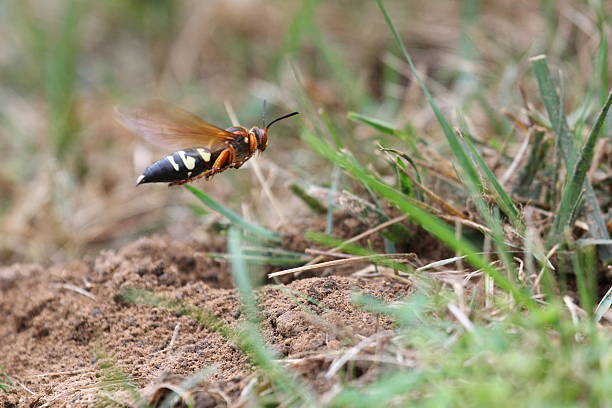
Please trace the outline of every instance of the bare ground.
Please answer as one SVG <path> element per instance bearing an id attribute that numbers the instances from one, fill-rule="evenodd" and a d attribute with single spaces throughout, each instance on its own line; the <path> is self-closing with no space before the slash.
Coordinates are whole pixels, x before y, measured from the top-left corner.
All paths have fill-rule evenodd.
<path id="1" fill-rule="evenodd" d="M 132 378 L 151 403 L 159 402 L 162 392 L 159 384 L 166 382 L 178 384 L 185 378 L 213 366 L 213 371 L 200 385 L 195 393 L 199 406 L 234 406 L 242 404 L 249 388 L 263 386 L 246 356 L 225 338 L 196 322 L 192 317 L 179 315 L 167 310 L 125 302 L 118 295 L 123 288 L 142 288 L 208 311 L 235 328 L 244 320 L 237 292 L 232 286 L 229 264 L 205 257 L 203 251 L 217 251 L 222 248 L 203 248 L 201 244 L 177 243 L 162 236 L 142 239 L 118 251 L 104 251 L 88 262 L 78 262 L 45 268 L 39 265 L 18 264 L 0 269 L 0 362 L 13 381 L 13 386 L 8 393 L 0 393 L 0 407 L 43 406 L 91 406 L 109 394 L 108 379 L 102 368 L 102 361 L 108 361 Z M 258 289 L 257 296 L 263 315 L 262 329 L 267 341 L 283 360 L 283 364 L 319 392 L 327 392 L 337 380 L 324 377 L 331 363 L 339 354 L 364 338 L 391 327 L 392 321 L 362 310 L 350 301 L 355 292 L 367 293 L 385 301 L 396 300 L 411 291 L 407 283 L 386 277 L 362 278 L 342 276 L 342 270 L 333 276 L 303 278 L 284 285 L 267 285 Z M 377 367 L 365 361 L 362 366 L 352 368 L 352 376 L 356 372 L 367 381 Z M 291 247 L 301 246 L 299 242 L 292 242 Z M 292 296 L 286 288 L 297 294 Z"/>

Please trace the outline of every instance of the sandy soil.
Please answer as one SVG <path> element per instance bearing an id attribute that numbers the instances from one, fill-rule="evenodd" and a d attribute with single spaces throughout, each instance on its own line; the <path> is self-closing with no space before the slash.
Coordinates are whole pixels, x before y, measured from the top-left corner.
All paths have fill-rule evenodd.
<path id="1" fill-rule="evenodd" d="M 8 393 L 0 392 L 0 407 L 45 406 L 92 406 L 108 392 L 108 376 L 102 367 L 107 360 L 133 379 L 150 403 L 159 403 L 164 389 L 159 383 L 177 383 L 209 366 L 215 370 L 200 384 L 195 393 L 199 406 L 233 406 L 242 404 L 247 391 L 261 385 L 246 356 L 228 340 L 196 322 L 193 318 L 162 309 L 127 302 L 118 295 L 124 288 L 141 288 L 207 310 L 231 326 L 238 327 L 244 319 L 237 292 L 232 286 L 229 264 L 203 256 L 202 250 L 219 251 L 223 248 L 203 248 L 198 244 L 176 243 L 162 237 L 143 238 L 119 251 L 104 251 L 88 262 L 78 262 L 47 268 L 36 265 L 17 264 L 0 269 L 0 362 L 13 380 L 13 386 Z M 284 286 L 272 285 L 263 286 L 256 292 L 263 316 L 262 328 L 266 339 L 288 368 L 319 392 L 328 391 L 336 380 L 327 380 L 324 375 L 339 353 L 374 333 L 391 327 L 391 321 L 359 309 L 350 301 L 354 292 L 364 292 L 389 302 L 410 292 L 409 284 L 388 277 L 358 278 L 336 274 L 325 277 L 303 277 Z M 357 371 L 366 378 L 376 367 L 365 362 Z M 292 297 L 287 288 L 301 295 Z"/>

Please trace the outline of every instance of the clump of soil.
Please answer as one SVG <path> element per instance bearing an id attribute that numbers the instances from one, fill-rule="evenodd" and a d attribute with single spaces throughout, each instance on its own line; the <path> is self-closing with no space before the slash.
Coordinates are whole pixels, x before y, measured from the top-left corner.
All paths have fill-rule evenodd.
<path id="1" fill-rule="evenodd" d="M 238 327 L 244 319 L 238 294 L 232 287 L 228 264 L 205 257 L 201 245 L 176 243 L 160 237 L 142 239 L 119 251 L 105 251 L 89 263 L 78 262 L 46 269 L 38 265 L 17 264 L 0 270 L 0 363 L 14 383 L 8 393 L 0 392 L 0 407 L 41 406 L 90 406 L 109 393 L 102 363 L 108 361 L 136 382 L 145 396 L 154 403 L 162 400 L 163 389 L 156 385 L 167 381 L 178 385 L 185 378 L 212 366 L 212 371 L 200 385 L 195 395 L 200 406 L 236 405 L 244 388 L 256 378 L 247 358 L 232 342 L 196 322 L 192 317 L 179 315 L 164 309 L 122 301 L 118 295 L 124 288 L 140 288 L 207 310 L 231 326 Z M 350 301 L 355 292 L 367 293 L 385 301 L 392 301 L 406 295 L 410 289 L 405 283 L 387 278 L 359 278 L 347 276 L 330 276 L 296 280 L 285 286 L 269 285 L 258 289 L 257 298 L 261 309 L 263 334 L 270 345 L 295 373 L 317 390 L 324 392 L 334 384 L 324 376 L 331 362 L 339 353 L 378 331 L 390 328 L 392 323 L 387 319 L 362 310 Z"/>

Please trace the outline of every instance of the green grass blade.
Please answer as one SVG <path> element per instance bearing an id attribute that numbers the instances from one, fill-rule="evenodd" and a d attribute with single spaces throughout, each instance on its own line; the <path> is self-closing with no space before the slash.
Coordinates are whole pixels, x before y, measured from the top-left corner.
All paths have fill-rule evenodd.
<path id="1" fill-rule="evenodd" d="M 420 76 L 410 56 L 383 3 L 382 0 L 376 0 L 379 7 L 389 28 L 392 33 L 396 43 L 407 61 L 414 76 L 428 102 L 446 137 L 452 151 L 459 165 L 466 176 L 469 177 L 474 184 L 482 188 L 480 180 L 476 170 L 471 163 L 462 146 L 455 134 L 451 126 L 442 113 L 435 102 L 429 90 Z"/>
<path id="2" fill-rule="evenodd" d="M 484 161 L 475 146 L 468 132 L 464 139 L 465 143 L 472 158 L 484 174 L 488 183 L 493 186 L 495 200 L 498 206 L 509 218 L 514 227 L 521 236 L 525 235 L 526 228 L 520 212 L 510 197 L 503 188 L 492 171 Z M 471 185 L 470 180 L 466 178 L 466 183 L 471 191 L 473 199 L 482 217 L 486 220 L 486 224 L 492 229 L 494 238 L 500 255 L 509 271 L 514 269 L 509 253 L 503 239 L 503 226 L 499 217 L 491 217 L 488 207 L 482 198 L 478 193 L 476 186 Z M 552 268 L 552 265 L 543 252 L 534 249 L 533 256 L 543 265 Z"/>
<path id="3" fill-rule="evenodd" d="M 224 216 L 235 225 L 253 234 L 266 239 L 276 241 L 280 241 L 280 236 L 277 234 L 265 228 L 247 221 L 234 212 L 230 210 L 196 187 L 189 185 L 185 185 L 184 187 L 197 197 L 202 203 L 211 209 L 218 212 Z"/>
<path id="4" fill-rule="evenodd" d="M 255 293 L 249 274 L 246 261 L 243 256 L 241 230 L 232 227 L 229 232 L 228 245 L 228 251 L 231 255 L 232 273 L 235 285 L 239 292 L 242 305 L 247 321 L 244 325 L 244 333 L 248 336 L 251 352 L 255 362 L 278 388 L 282 392 L 286 406 L 292 406 L 308 402 L 313 405 L 314 400 L 305 384 L 300 383 L 274 360 L 277 358 L 265 342 L 258 326 L 260 319 Z"/>
<path id="5" fill-rule="evenodd" d="M 250 361 L 264 372 L 279 390 L 283 390 L 283 395 L 287 395 L 286 402 L 293 401 L 301 396 L 303 397 L 302 401 L 307 401 L 311 398 L 305 386 L 296 382 L 293 377 L 274 361 L 270 351 L 255 338 L 260 335 L 249 327 L 242 329 L 233 327 L 210 311 L 189 304 L 177 299 L 168 298 L 143 289 L 125 287 L 119 292 L 119 299 L 124 302 L 160 308 L 182 316 L 187 316 L 205 328 L 220 335 L 235 345 L 237 349 L 247 355 Z"/>
<path id="6" fill-rule="evenodd" d="M 494 279 L 495 283 L 504 290 L 512 294 L 516 301 L 530 308 L 535 304 L 528 294 L 506 278 L 499 270 L 488 263 L 478 254 L 473 246 L 464 240 L 456 237 L 454 231 L 447 225 L 435 217 L 414 204 L 400 192 L 377 179 L 361 166 L 356 164 L 354 160 L 343 153 L 334 151 L 329 145 L 311 133 L 305 133 L 304 138 L 314 149 L 329 160 L 337 164 L 358 180 L 369 187 L 372 191 L 396 206 L 405 213 L 410 215 L 412 220 L 428 231 L 451 249 L 465 255 L 467 260 L 475 267 L 482 270 Z"/>
<path id="7" fill-rule="evenodd" d="M 586 176 L 593 158 L 595 144 L 601 130 L 606 120 L 607 114 L 612 103 L 612 90 L 608 95 L 606 102 L 599 113 L 596 121 L 579 156 L 568 182 L 563 191 L 560 204 L 559 209 L 551 230 L 551 238 L 556 238 L 569 226 L 572 221 L 572 215 L 577 213 L 580 195 L 582 194 Z"/>
<path id="8" fill-rule="evenodd" d="M 349 112 L 347 116 L 348 119 L 357 122 L 365 124 L 381 132 L 392 136 L 401 137 L 400 134 L 403 133 L 392 125 L 384 121 L 355 112 Z"/>
<path id="9" fill-rule="evenodd" d="M 458 162 L 461 171 L 471 185 L 475 185 L 478 191 L 482 191 L 482 184 L 477 172 L 462 144 L 456 135 L 451 126 L 439 109 L 426 85 L 420 77 L 407 50 L 387 12 L 382 0 L 376 0 L 397 44 L 400 48 L 409 65 L 411 70 L 428 101 L 445 135 L 453 153 Z M 519 231 L 524 231 L 524 227 L 519 215 L 518 211 L 512 201 L 503 190 L 500 185 L 496 183 L 499 188 L 498 195 L 499 199 L 498 204 L 504 211 L 508 211 L 511 218 L 515 221 L 518 226 Z M 542 256 L 539 256 L 540 261 L 545 262 Z"/>
<path id="10" fill-rule="evenodd" d="M 608 310 L 612 305 L 612 285 L 599 303 L 595 311 L 595 319 L 596 321 L 600 321 L 601 319 Z"/>
<path id="11" fill-rule="evenodd" d="M 0 391 L 6 392 L 10 391 L 9 390 L 13 385 L 13 383 L 11 379 L 3 366 L 0 363 Z"/>
<path id="12" fill-rule="evenodd" d="M 333 224 L 335 207 L 333 203 L 333 196 L 337 193 L 340 182 L 341 174 L 340 169 L 336 166 L 334 166 L 331 176 L 331 186 L 327 198 L 327 203 L 326 226 L 325 231 L 329 234 L 333 229 Z"/>
<path id="13" fill-rule="evenodd" d="M 45 52 L 45 67 L 44 80 L 47 99 L 49 107 L 51 127 L 53 131 L 54 143 L 57 156 L 61 159 L 77 140 L 78 130 L 75 126 L 72 115 L 75 93 L 77 73 L 78 43 L 80 39 L 79 33 L 80 5 L 75 0 L 66 0 L 64 7 L 64 12 L 62 28 L 59 37 L 52 40 L 47 39 L 47 45 L 54 50 Z"/>
<path id="14" fill-rule="evenodd" d="M 413 169 L 415 174 L 415 178 L 418 183 L 422 185 L 423 183 L 420 173 L 416 164 L 409 155 L 395 149 L 384 148 L 383 146 L 379 146 L 379 150 L 385 152 L 394 153 L 397 157 L 397 162 L 396 166 L 398 175 L 400 178 L 400 185 L 403 183 L 410 186 L 412 191 L 416 190 L 415 196 L 418 201 L 424 202 L 423 190 L 422 192 L 421 189 L 415 187 L 411 181 L 408 176 L 408 170 L 407 165 L 400 160 L 403 159 L 410 164 Z"/>
<path id="15" fill-rule="evenodd" d="M 548 114 L 551 125 L 557 137 L 558 150 L 562 161 L 566 162 L 567 168 L 573 168 L 575 161 L 576 154 L 573 140 L 564 114 L 562 110 L 562 105 L 551 76 L 546 59 L 546 55 L 540 55 L 535 57 L 531 58 L 532 65 L 536 78 L 542 99 Z"/>
<path id="16" fill-rule="evenodd" d="M 478 64 L 479 56 L 478 50 L 472 38 L 479 24 L 480 8 L 480 0 L 463 0 L 462 15 L 462 25 L 457 53 L 466 64 L 464 66 L 474 65 Z M 462 99 L 475 93 L 479 87 L 479 77 L 470 69 L 460 69 L 455 88 L 455 92 L 460 95 Z"/>
<path id="17" fill-rule="evenodd" d="M 572 260 L 581 307 L 585 310 L 589 317 L 593 316 L 595 301 L 595 296 L 597 292 L 596 275 L 596 249 L 593 245 L 581 248 L 575 248 Z"/>
<path id="18" fill-rule="evenodd" d="M 231 256 L 232 272 L 235 287 L 239 290 L 242 305 L 248 320 L 253 323 L 258 323 L 257 308 L 252 286 L 248 272 L 247 264 L 243 253 L 241 241 L 241 232 L 235 228 L 230 228 L 228 240 L 228 251 Z"/>
<path id="19" fill-rule="evenodd" d="M 497 204 L 501 209 L 510 219 L 512 223 L 519 233 L 522 234 L 525 230 L 525 226 L 521 217 L 520 212 L 510 197 L 501 185 L 495 175 L 489 167 L 484 161 L 474 145 L 471 137 L 468 132 L 464 139 L 473 159 L 481 170 L 489 184 L 493 187 Z"/>
<path id="20" fill-rule="evenodd" d="M 546 171 L 546 157 L 552 145 L 552 141 L 544 140 L 545 132 L 541 131 L 536 131 L 531 142 L 531 150 L 526 163 L 520 172 L 518 177 L 513 187 L 513 193 L 526 198 L 536 199 L 540 196 L 541 190 L 541 186 L 538 182 L 538 173 Z"/>
<path id="21" fill-rule="evenodd" d="M 287 55 L 291 55 L 297 53 L 305 37 L 310 33 L 313 28 L 313 21 L 315 12 L 320 0 L 306 0 L 301 3 L 301 6 L 294 15 L 292 20 L 288 25 L 288 30 L 282 37 L 284 41 L 279 53 L 272 59 L 271 72 L 277 73 L 283 60 Z"/>
<path id="22" fill-rule="evenodd" d="M 584 197 L 585 208 L 587 209 L 587 215 L 586 220 L 589 227 L 590 233 L 595 239 L 608 240 L 611 238 L 608 232 L 607 226 L 600 208 L 600 204 L 591 184 L 588 179 L 586 179 L 584 185 L 585 190 Z M 601 245 L 599 247 L 598 254 L 601 261 L 605 264 L 610 264 L 612 261 L 612 245 Z M 610 123 L 610 115 L 608 115 L 608 123 Z"/>
<path id="23" fill-rule="evenodd" d="M 290 186 L 290 190 L 308 206 L 311 210 L 317 214 L 325 214 L 327 210 L 325 206 L 317 199 L 309 194 L 301 187 L 297 184 L 293 183 Z"/>
<path id="24" fill-rule="evenodd" d="M 565 162 L 571 182 L 566 185 L 562 195 L 558 212 L 549 236 L 549 245 L 555 239 L 562 239 L 559 234 L 571 221 L 576 212 L 578 201 L 570 202 L 572 196 L 576 201 L 582 192 L 582 186 L 574 185 L 579 170 L 576 163 L 578 152 L 577 152 L 561 107 L 562 105 L 555 88 L 549 71 L 545 56 L 541 55 L 531 59 L 541 95 L 547 110 L 551 124 L 557 136 L 557 143 L 561 157 Z M 592 237 L 600 239 L 609 239 L 609 235 L 605 226 L 606 224 L 596 196 L 588 179 L 582 178 L 584 185 L 584 193 L 587 206 L 587 221 Z M 606 264 L 612 261 L 612 246 L 600 246 L 599 251 L 599 257 Z M 603 118 L 598 116 L 594 129 L 598 127 L 598 132 L 606 121 L 605 113 Z M 589 160 L 581 162 L 580 167 L 589 166 L 592 159 L 592 153 Z M 609 108 L 609 94 L 608 99 L 602 110 Z M 589 143 L 588 138 L 585 147 L 586 149 Z M 587 153 L 583 148 L 582 155 Z M 565 191 L 570 187 L 572 191 Z M 563 195 L 567 195 L 564 202 Z M 593 136 L 592 131 L 589 138 Z M 598 124 L 601 118 L 602 123 Z"/>
<path id="25" fill-rule="evenodd" d="M 332 42 L 327 39 L 324 33 L 320 30 L 314 27 L 310 34 L 314 39 L 318 48 L 322 55 L 323 59 L 327 64 L 340 87 L 344 95 L 348 96 L 346 103 L 354 102 L 358 107 L 369 103 L 369 98 L 360 81 L 344 59 L 340 56 L 343 54 L 333 47 Z"/>
<path id="26" fill-rule="evenodd" d="M 601 8 L 598 12 L 598 30 L 600 41 L 596 61 L 596 70 L 598 74 L 599 83 L 598 86 L 600 94 L 599 96 L 601 105 L 604 103 L 606 96 L 606 90 L 609 89 L 609 71 L 610 67 L 609 56 L 609 50 L 608 35 L 606 31 L 609 27 L 609 18 L 606 22 L 606 16 L 609 17 L 609 13 L 607 15 L 602 2 Z"/>

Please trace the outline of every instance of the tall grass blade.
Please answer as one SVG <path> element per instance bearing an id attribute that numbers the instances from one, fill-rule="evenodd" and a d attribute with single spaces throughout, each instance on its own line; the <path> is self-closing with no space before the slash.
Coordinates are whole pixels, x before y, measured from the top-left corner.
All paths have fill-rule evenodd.
<path id="1" fill-rule="evenodd" d="M 579 156 L 575 166 L 570 175 L 569 180 L 563 191 L 558 211 L 551 232 L 553 238 L 559 236 L 573 221 L 573 215 L 577 214 L 578 206 L 580 202 L 579 198 L 583 191 L 585 184 L 585 179 L 594 155 L 594 148 L 601 129 L 605 123 L 608 112 L 612 102 L 612 90 L 608 95 L 606 102 L 599 113 L 595 123 Z M 607 240 L 607 237 L 602 238 Z"/>
<path id="2" fill-rule="evenodd" d="M 316 8 L 320 0 L 304 0 L 301 4 L 301 6 L 294 15 L 292 20 L 288 25 L 288 31 L 283 35 L 284 41 L 281 49 L 272 62 L 271 68 L 271 72 L 278 73 L 282 60 L 288 55 L 296 54 L 305 38 L 310 33 L 313 28 L 313 21 Z"/>
<path id="3" fill-rule="evenodd" d="M 477 48 L 472 38 L 474 33 L 478 27 L 480 11 L 480 0 L 462 0 L 462 26 L 460 40 L 457 52 L 466 64 L 462 64 L 468 67 L 478 62 L 479 57 Z M 462 97 L 462 99 L 475 93 L 479 87 L 479 78 L 469 68 L 460 70 L 456 86 L 456 93 Z"/>
<path id="4" fill-rule="evenodd" d="M 599 83 L 598 83 L 600 103 L 603 104 L 606 97 L 606 90 L 610 89 L 609 80 L 609 71 L 610 67 L 609 52 L 608 33 L 605 31 L 609 29 L 609 13 L 608 15 L 602 2 L 600 5 L 600 10 L 597 10 L 598 18 L 598 30 L 600 43 L 599 44 L 596 62 L 596 70 L 598 74 Z"/>
<path id="5" fill-rule="evenodd" d="M 197 197 L 202 203 L 211 209 L 218 212 L 224 216 L 235 225 L 249 232 L 262 238 L 274 241 L 280 241 L 281 237 L 277 234 L 265 228 L 247 221 L 234 212 L 230 210 L 196 187 L 189 185 L 185 185 L 184 187 Z"/>
<path id="6" fill-rule="evenodd" d="M 599 303 L 595 311 L 595 321 L 600 321 L 601 319 L 607 311 L 611 308 L 612 304 L 612 285 Z"/>
<path id="7" fill-rule="evenodd" d="M 326 233 L 330 234 L 333 230 L 333 226 L 335 206 L 333 203 L 333 198 L 336 194 L 338 190 L 340 182 L 341 174 L 340 169 L 336 166 L 334 166 L 331 176 L 331 186 L 327 198 L 327 204 L 326 225 L 325 229 Z"/>
<path id="8" fill-rule="evenodd" d="M 236 228 L 230 228 L 228 243 L 228 250 L 231 255 L 232 265 L 232 274 L 235 285 L 240 294 L 240 298 L 247 320 L 244 325 L 244 333 L 248 338 L 254 360 L 257 364 L 282 394 L 285 406 L 293 406 L 305 403 L 313 404 L 314 400 L 306 386 L 300 383 L 289 373 L 275 361 L 275 356 L 265 342 L 258 326 L 260 318 L 254 291 L 249 274 L 246 261 L 243 256 L 241 231 Z"/>
<path id="9" fill-rule="evenodd" d="M 536 131 L 531 144 L 531 150 L 526 163 L 520 173 L 513 187 L 513 193 L 523 197 L 535 199 L 540 198 L 541 187 L 538 183 L 538 173 L 546 169 L 546 156 L 553 143 L 544 139 L 545 133 L 541 131 Z"/>
<path id="10" fill-rule="evenodd" d="M 361 166 L 355 163 L 354 159 L 341 152 L 337 152 L 321 139 L 310 133 L 305 133 L 304 138 L 314 149 L 329 160 L 337 164 L 362 183 L 367 186 L 375 193 L 396 206 L 405 213 L 410 215 L 412 220 L 428 231 L 451 249 L 465 255 L 467 260 L 475 267 L 482 270 L 494 279 L 495 283 L 502 289 L 512 294 L 516 301 L 530 308 L 534 306 L 534 302 L 526 292 L 504 277 L 500 271 L 489 264 L 478 254 L 473 246 L 463 239 L 457 238 L 453 230 L 447 225 L 432 215 L 417 206 L 400 192 L 377 179 Z"/>
<path id="11" fill-rule="evenodd" d="M 242 243 L 241 232 L 233 226 L 229 231 L 228 242 L 228 252 L 231 256 L 232 274 L 235 286 L 238 290 L 240 294 L 241 303 L 247 318 L 252 323 L 258 323 L 259 319 L 257 315 L 257 310 L 256 301 L 253 293 L 253 289 L 249 275 L 247 265 L 242 248 Z"/>
<path id="12" fill-rule="evenodd" d="M 210 311 L 189 304 L 177 299 L 168 298 L 143 289 L 125 287 L 120 290 L 119 299 L 125 302 L 156 307 L 169 311 L 178 315 L 187 316 L 205 328 L 220 335 L 235 345 L 237 349 L 244 353 L 254 365 L 260 367 L 265 374 L 269 375 L 271 380 L 284 394 L 288 395 L 287 400 L 295 400 L 301 396 L 307 401 L 311 398 L 304 385 L 296 384 L 296 380 L 273 360 L 269 350 L 256 339 L 255 333 L 250 329 L 234 328 Z"/>
<path id="13" fill-rule="evenodd" d="M 497 204 L 501 209 L 510 219 L 513 225 L 521 235 L 525 230 L 525 225 L 521 217 L 520 212 L 510 197 L 501 185 L 493 172 L 484 161 L 474 145 L 470 134 L 466 133 L 465 141 L 472 158 L 485 176 L 487 181 L 493 188 Z"/>
<path id="14" fill-rule="evenodd" d="M 341 56 L 342 54 L 331 45 L 334 44 L 327 39 L 321 30 L 313 27 L 311 34 L 315 41 L 317 46 L 339 85 L 342 89 L 344 95 L 348 96 L 347 102 L 352 102 L 358 106 L 361 106 L 369 103 L 369 98 L 367 93 L 360 82 L 355 73 L 351 71 L 345 60 Z"/>
<path id="15" fill-rule="evenodd" d="M 563 202 L 564 198 L 568 201 L 572 197 L 577 200 L 582 190 L 582 186 L 572 185 L 577 181 L 576 177 L 580 171 L 576 163 L 578 153 L 574 145 L 562 108 L 562 104 L 554 86 L 546 60 L 546 56 L 541 55 L 531 58 L 534 71 L 543 101 L 547 110 L 550 122 L 557 136 L 557 144 L 561 157 L 559 161 L 565 161 L 571 181 L 567 184 L 563 192 L 557 218 L 549 235 L 549 243 L 556 239 L 561 240 L 560 231 L 568 225 L 576 214 L 576 202 Z M 584 185 L 584 193 L 587 210 L 586 214 L 590 232 L 594 238 L 603 239 L 609 239 L 605 221 L 596 196 L 588 179 L 582 178 Z M 608 98 L 585 145 L 586 149 L 595 128 L 599 131 L 605 122 L 606 114 L 601 117 L 601 113 L 608 110 L 610 98 L 608 94 Z M 606 264 L 612 261 L 612 246 L 600 246 L 599 251 L 599 257 Z M 590 154 L 589 162 L 583 161 L 580 167 L 589 166 L 592 159 L 592 152 L 585 152 L 583 147 L 583 154 Z M 566 191 L 570 186 L 573 191 Z M 598 125 L 600 118 L 602 123 Z"/>
<path id="16" fill-rule="evenodd" d="M 365 124 L 381 132 L 392 136 L 401 137 L 401 131 L 390 124 L 386 122 L 379 119 L 368 116 L 355 112 L 349 112 L 347 116 L 348 119 L 357 122 Z"/>
<path id="17" fill-rule="evenodd" d="M 308 206 L 311 210 L 317 214 L 325 214 L 327 210 L 325 206 L 316 198 L 308 194 L 302 187 L 295 183 L 290 184 L 290 190 Z"/>
<path id="18" fill-rule="evenodd" d="M 458 137 L 456 135 L 451 126 L 439 109 L 426 85 L 420 77 L 412 60 L 399 34 L 390 18 L 382 0 L 376 0 L 389 28 L 394 36 L 396 43 L 401 50 L 409 65 L 414 76 L 432 109 L 445 135 L 453 153 L 458 162 L 462 175 L 466 178 L 466 182 L 476 187 L 478 191 L 482 191 L 483 187 L 480 178 L 476 169 Z M 497 201 L 499 206 L 506 211 L 520 233 L 524 232 L 524 225 L 514 204 L 498 182 L 490 170 L 488 176 L 493 183 L 497 194 Z M 549 264 L 542 253 L 536 257 L 545 264 Z M 486 218 L 488 214 L 480 214 Z M 475 155 L 481 159 L 479 154 Z"/>
<path id="19" fill-rule="evenodd" d="M 576 153 L 573 140 L 564 114 L 562 110 L 562 103 L 558 95 L 549 70 L 545 55 L 541 55 L 531 58 L 532 65 L 537 82 L 551 125 L 557 137 L 557 141 L 559 157 L 559 161 L 566 163 L 567 168 L 573 168 L 575 161 Z"/>
<path id="20" fill-rule="evenodd" d="M 47 53 L 47 69 L 45 77 L 45 82 L 55 136 L 55 146 L 58 157 L 63 157 L 66 152 L 76 141 L 77 131 L 71 119 L 75 95 L 76 80 L 77 76 L 76 70 L 79 36 L 79 11 L 81 6 L 75 1 L 70 0 L 65 3 L 65 13 L 62 26 L 62 31 L 52 51 Z"/>
<path id="21" fill-rule="evenodd" d="M 451 126 L 438 107 L 429 90 L 420 76 L 410 56 L 383 3 L 382 0 L 376 0 L 378 5 L 393 36 L 397 45 L 406 59 L 415 78 L 427 100 L 446 137 L 452 151 L 466 177 L 469 177 L 474 184 L 482 188 L 480 180 L 476 170 L 470 161 L 454 132 Z"/>
<path id="22" fill-rule="evenodd" d="M 588 313 L 589 317 L 591 317 L 594 311 L 595 295 L 597 293 L 596 274 L 596 251 L 594 245 L 581 248 L 575 248 L 576 250 L 573 255 L 573 260 L 572 260 L 581 307 Z"/>

